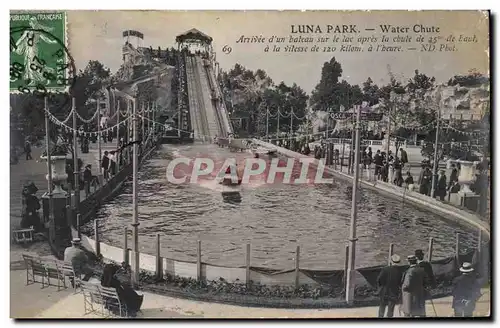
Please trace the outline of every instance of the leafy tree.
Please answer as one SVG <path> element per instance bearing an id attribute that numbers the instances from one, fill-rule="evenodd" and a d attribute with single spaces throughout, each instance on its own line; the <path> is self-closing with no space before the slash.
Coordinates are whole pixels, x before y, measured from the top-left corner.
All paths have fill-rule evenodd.
<path id="1" fill-rule="evenodd" d="M 335 57 L 332 57 L 329 62 L 325 62 L 322 68 L 320 80 L 312 92 L 311 97 L 311 106 L 313 110 L 326 111 L 334 105 L 332 104 L 338 103 L 338 100 L 341 95 L 338 89 L 338 85 L 343 72 L 342 68 L 340 63 L 336 61 Z"/>
<path id="2" fill-rule="evenodd" d="M 470 69 L 467 75 L 457 75 L 452 78 L 448 81 L 448 85 L 450 86 L 461 85 L 459 86 L 470 87 L 477 86 L 485 83 L 489 83 L 489 78 L 480 73 L 475 69 Z"/>
<path id="3" fill-rule="evenodd" d="M 380 91 L 379 87 L 375 84 L 374 83 L 370 77 L 368 77 L 368 78 L 363 84 L 362 90 L 363 94 L 363 101 L 367 101 L 370 106 L 378 104 L 380 96 Z"/>

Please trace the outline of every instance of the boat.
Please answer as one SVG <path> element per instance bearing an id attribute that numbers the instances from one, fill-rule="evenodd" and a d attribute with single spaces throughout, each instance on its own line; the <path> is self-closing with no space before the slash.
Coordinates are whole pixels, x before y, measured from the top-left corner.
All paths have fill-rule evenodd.
<path id="1" fill-rule="evenodd" d="M 274 157 L 278 155 L 277 149 L 270 149 L 262 147 L 253 147 L 250 151 L 254 156 L 254 158 L 259 158 L 263 155 Z"/>
<path id="2" fill-rule="evenodd" d="M 225 186 L 236 186 L 241 185 L 242 181 L 244 167 L 237 167 L 237 173 L 236 171 L 237 177 L 237 181 L 234 181 L 233 176 L 231 172 L 231 167 L 228 167 L 225 172 L 225 174 L 221 179 L 219 183 Z"/>

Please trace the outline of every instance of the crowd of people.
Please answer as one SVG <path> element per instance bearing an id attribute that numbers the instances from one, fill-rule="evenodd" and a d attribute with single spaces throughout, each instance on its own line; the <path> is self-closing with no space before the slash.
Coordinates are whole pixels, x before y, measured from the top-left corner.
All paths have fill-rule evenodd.
<path id="1" fill-rule="evenodd" d="M 409 266 L 404 272 L 400 263 L 400 257 L 394 253 L 391 258 L 391 264 L 381 270 L 377 280 L 380 301 L 378 317 L 393 317 L 396 305 L 399 305 L 399 309 L 405 317 L 426 317 L 426 309 L 425 304 L 428 299 L 432 300 L 430 290 L 436 286 L 436 281 L 431 264 L 424 260 L 424 252 L 421 250 L 416 250 L 414 255 L 411 255 L 407 258 Z M 454 310 L 454 316 L 459 317 L 472 317 L 477 302 L 481 296 L 481 287 L 485 281 L 477 274 L 474 265 L 468 262 L 464 262 L 459 270 L 461 274 L 453 280 L 452 299 L 452 307 Z"/>

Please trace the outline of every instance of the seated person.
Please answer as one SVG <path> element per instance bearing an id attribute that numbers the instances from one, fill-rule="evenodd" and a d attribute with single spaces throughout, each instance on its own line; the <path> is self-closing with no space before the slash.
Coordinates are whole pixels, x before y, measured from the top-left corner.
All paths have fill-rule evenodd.
<path id="1" fill-rule="evenodd" d="M 84 275 L 83 281 L 88 281 L 91 277 L 93 273 L 93 269 L 89 265 L 90 262 L 86 252 L 81 245 L 81 241 L 80 238 L 74 238 L 72 241 L 72 246 L 66 248 L 64 252 L 64 262 L 71 263 L 76 275 L 80 277 Z M 72 281 L 72 285 L 74 286 L 74 281 Z"/>
<path id="2" fill-rule="evenodd" d="M 115 275 L 120 268 L 118 265 L 110 264 L 106 264 L 104 267 L 102 276 L 101 281 L 101 286 L 106 287 L 111 287 L 116 289 L 119 298 L 121 303 L 126 305 L 128 315 L 135 317 L 143 303 L 144 295 L 138 295 L 134 289 L 130 287 L 125 284 L 121 283 Z M 117 309 L 110 309 L 113 310 L 119 310 Z"/>

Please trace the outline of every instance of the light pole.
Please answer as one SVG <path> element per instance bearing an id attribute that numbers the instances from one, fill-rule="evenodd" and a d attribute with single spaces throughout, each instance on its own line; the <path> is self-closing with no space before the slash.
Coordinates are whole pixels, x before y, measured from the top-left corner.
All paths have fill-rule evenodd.
<path id="1" fill-rule="evenodd" d="M 293 111 L 293 107 L 291 108 L 290 119 L 290 129 L 289 146 L 291 150 L 292 143 L 293 125 L 293 117 L 294 113 Z"/>
<path id="2" fill-rule="evenodd" d="M 360 154 L 359 150 L 360 144 L 360 116 L 361 108 L 359 105 L 357 108 L 355 140 L 354 168 L 353 185 L 352 198 L 351 215 L 350 226 L 349 249 L 348 268 L 346 286 L 346 301 L 348 304 L 352 304 L 354 300 L 354 281 L 355 267 L 356 245 L 357 238 L 356 235 L 357 213 L 357 198 L 358 190 L 359 160 Z"/>
<path id="3" fill-rule="evenodd" d="M 280 132 L 280 108 L 278 107 L 277 124 L 277 129 L 276 144 L 279 144 L 279 140 L 280 136 L 279 138 Z"/>
<path id="4" fill-rule="evenodd" d="M 52 167 L 50 149 L 50 132 L 48 102 L 48 98 L 46 97 L 44 98 L 45 116 L 46 142 L 47 164 L 47 172 L 48 192 L 47 194 L 49 198 L 49 212 L 48 216 L 49 222 L 49 238 L 53 238 L 55 232 L 53 222 L 51 222 L 51 217 L 53 217 L 53 208 L 54 208 L 53 204 L 52 183 Z"/>
<path id="5" fill-rule="evenodd" d="M 117 134 L 116 139 L 117 137 L 116 144 L 116 148 L 119 149 L 120 149 L 120 105 L 120 101 L 117 101 L 117 108 L 116 106 L 117 114 Z M 116 159 L 115 157 L 116 163 L 116 172 L 119 172 L 120 164 L 120 157 L 122 156 L 122 152 L 121 149 L 120 151 L 116 153 Z"/>
<path id="6" fill-rule="evenodd" d="M 101 132 L 100 119 L 101 121 L 100 113 L 101 115 L 100 108 L 100 99 L 98 98 L 96 103 L 97 105 L 97 130 L 98 154 L 98 172 L 99 182 L 102 186 L 103 182 L 103 173 L 101 165 L 102 158 L 101 141 Z"/>
<path id="7" fill-rule="evenodd" d="M 132 232 L 133 236 L 132 261 L 132 281 L 135 286 L 137 286 L 139 279 L 139 273 L 140 269 L 139 262 L 138 229 L 139 224 L 138 219 L 138 182 L 137 178 L 138 170 L 138 160 L 137 137 L 138 137 L 137 133 L 136 102 L 136 97 L 133 100 L 133 139 L 133 197 L 133 213 Z"/>
<path id="8" fill-rule="evenodd" d="M 266 107 L 266 142 L 269 142 L 269 109 L 270 108 Z"/>
<path id="9" fill-rule="evenodd" d="M 438 152 L 439 130 L 440 125 L 441 109 L 441 89 L 439 86 L 437 91 L 438 93 L 438 101 L 437 117 L 436 132 L 434 148 L 434 160 L 433 165 L 432 180 L 431 193 L 431 197 L 434 198 L 435 188 L 437 178 L 438 158 Z"/>
<path id="10" fill-rule="evenodd" d="M 78 156 L 77 147 L 78 143 L 77 142 L 77 127 L 76 108 L 75 99 L 73 96 L 72 100 L 73 124 L 73 146 L 74 172 L 74 182 L 75 208 L 78 213 L 80 199 L 79 178 Z"/>

